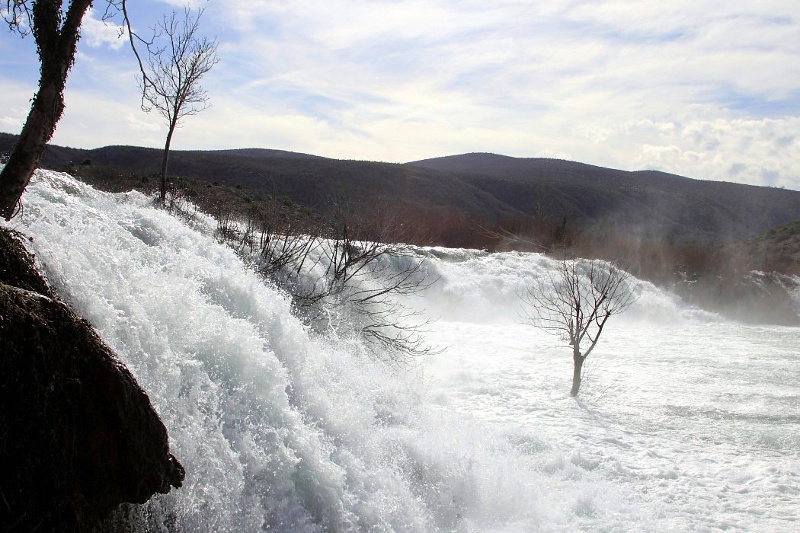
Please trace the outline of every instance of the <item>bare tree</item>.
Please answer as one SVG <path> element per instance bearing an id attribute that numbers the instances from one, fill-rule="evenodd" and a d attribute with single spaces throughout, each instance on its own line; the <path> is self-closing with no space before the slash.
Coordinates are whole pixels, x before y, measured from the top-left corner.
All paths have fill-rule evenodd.
<path id="1" fill-rule="evenodd" d="M 609 318 L 624 311 L 637 299 L 630 286 L 630 276 L 614 264 L 598 260 L 565 259 L 558 262 L 555 269 L 548 275 L 529 282 L 519 296 L 528 307 L 525 311 L 526 322 L 562 337 L 572 347 L 573 363 L 573 379 L 570 394 L 576 397 L 580 389 L 583 364 L 595 347 Z"/>
<path id="2" fill-rule="evenodd" d="M 17 213 L 20 199 L 52 136 L 65 107 L 63 95 L 69 71 L 74 62 L 82 21 L 92 4 L 92 0 L 7 0 L 1 16 L 11 31 L 15 31 L 24 37 L 33 34 L 40 62 L 40 76 L 38 89 L 32 99 L 32 106 L 16 144 L 0 174 L 0 215 L 9 221 Z M 142 72 L 143 107 L 146 102 L 163 113 L 170 124 L 162 167 L 161 201 L 165 202 L 166 190 L 165 178 L 167 158 L 172 134 L 181 118 L 198 112 L 208 106 L 205 94 L 197 82 L 216 62 L 216 42 L 196 37 L 197 24 L 203 11 L 192 17 L 187 7 L 186 17 L 181 25 L 174 14 L 165 18 L 151 41 L 145 41 L 132 31 L 126 0 L 107 0 L 103 19 L 108 20 L 122 12 L 122 26 L 128 31 L 129 40 Z M 147 70 L 135 46 L 137 41 L 147 48 Z M 156 46 L 156 38 L 165 35 L 170 45 Z M 154 101 L 166 102 L 163 111 Z M 160 72 L 176 75 L 159 77 Z M 165 96 L 165 100 L 158 100 L 158 96 Z"/>
<path id="3" fill-rule="evenodd" d="M 204 10 L 193 12 L 188 5 L 184 10 L 184 16 L 180 19 L 175 11 L 165 16 L 153 29 L 153 37 L 149 40 L 143 39 L 128 26 L 128 33 L 131 45 L 139 63 L 141 76 L 139 82 L 142 93 L 142 110 L 149 112 L 155 109 L 165 120 L 168 127 L 160 173 L 161 182 L 160 199 L 163 206 L 166 201 L 167 187 L 166 176 L 171 142 L 175 130 L 183 118 L 197 114 L 210 106 L 206 92 L 200 84 L 201 78 L 210 71 L 219 60 L 217 56 L 217 41 L 199 35 L 199 22 Z M 137 49 L 137 42 L 144 47 L 144 60 Z"/>
<path id="4" fill-rule="evenodd" d="M 35 40 L 40 61 L 40 71 L 39 88 L 32 100 L 32 106 L 14 149 L 0 175 L 0 214 L 8 221 L 16 214 L 21 196 L 35 170 L 64 110 L 63 94 L 68 73 L 74 61 L 81 23 L 92 2 L 91 0 L 71 0 L 66 4 L 60 0 L 39 0 L 35 1 L 7 0 L 3 16 L 10 29 L 24 36 L 31 32 Z"/>

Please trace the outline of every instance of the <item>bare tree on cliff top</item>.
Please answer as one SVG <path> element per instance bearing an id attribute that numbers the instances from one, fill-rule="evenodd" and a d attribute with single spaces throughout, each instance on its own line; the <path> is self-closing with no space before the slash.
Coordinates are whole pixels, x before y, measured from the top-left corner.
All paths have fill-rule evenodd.
<path id="1" fill-rule="evenodd" d="M 16 31 L 24 36 L 31 32 L 35 40 L 40 63 L 39 88 L 32 100 L 32 106 L 14 149 L 0 175 L 0 214 L 8 221 L 16 214 L 21 196 L 41 158 L 47 143 L 51 138 L 64 109 L 63 94 L 68 73 L 73 63 L 83 17 L 92 4 L 92 0 L 73 0 L 64 5 L 61 0 L 39 0 L 35 1 L 7 0 L 3 16 L 11 31 Z"/>
<path id="2" fill-rule="evenodd" d="M 580 389 L 583 365 L 586 359 L 594 349 L 609 318 L 624 311 L 637 299 L 630 287 L 630 276 L 613 264 L 597 260 L 566 259 L 558 262 L 554 272 L 528 283 L 519 297 L 530 307 L 525 312 L 526 322 L 562 337 L 572 347 L 573 359 L 573 380 L 570 394 L 576 397 Z"/>
<path id="3" fill-rule="evenodd" d="M 187 6 L 184 10 L 184 17 L 180 19 L 175 11 L 165 16 L 153 29 L 153 37 L 148 42 L 129 30 L 131 45 L 139 63 L 141 75 L 139 82 L 142 93 L 142 109 L 147 112 L 157 110 L 166 121 L 168 127 L 160 173 L 161 183 L 160 194 L 161 204 L 165 203 L 167 186 L 166 177 L 170 147 L 174 132 L 181 120 L 187 116 L 196 115 L 210 106 L 206 92 L 200 84 L 200 79 L 218 63 L 217 50 L 217 41 L 198 35 L 199 22 L 204 10 L 193 11 Z M 137 41 L 145 49 L 144 60 L 136 48 Z"/>

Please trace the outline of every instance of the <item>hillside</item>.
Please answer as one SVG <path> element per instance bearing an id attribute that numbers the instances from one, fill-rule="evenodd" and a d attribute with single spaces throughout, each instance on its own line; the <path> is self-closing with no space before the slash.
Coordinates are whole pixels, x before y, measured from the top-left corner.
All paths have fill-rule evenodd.
<path id="1" fill-rule="evenodd" d="M 392 211 L 409 220 L 430 228 L 460 225 L 465 234 L 506 221 L 522 220 L 521 227 L 540 219 L 565 226 L 586 236 L 610 235 L 704 246 L 734 243 L 778 226 L 800 220 L 800 192 L 788 190 L 691 179 L 653 171 L 628 172 L 562 160 L 514 158 L 492 154 L 474 153 L 399 164 L 331 159 L 277 150 L 246 149 L 214 151 L 172 151 L 170 161 L 170 174 L 220 185 L 246 188 L 290 200 L 320 213 L 336 207 L 352 211 Z M 45 167 L 59 169 L 71 164 L 89 162 L 143 175 L 155 174 L 160 164 L 161 150 L 123 146 L 113 146 L 89 150 L 50 146 L 42 162 Z M 433 243 L 485 246 L 476 236 L 462 235 L 450 240 L 441 235 L 430 237 Z M 0 153 L 10 151 L 15 136 L 0 133 Z"/>
<path id="2" fill-rule="evenodd" d="M 302 154 L 272 150 L 245 149 L 216 151 L 171 151 L 169 174 L 225 185 L 239 186 L 288 198 L 295 202 L 319 211 L 324 211 L 342 203 L 349 209 L 359 206 L 423 207 L 469 213 L 487 221 L 492 221 L 519 213 L 480 189 L 464 183 L 457 177 L 444 173 L 395 164 L 330 159 Z M 124 146 L 113 146 L 87 150 L 50 146 L 41 162 L 45 168 L 58 169 L 73 163 L 89 162 L 114 167 L 124 171 L 141 174 L 156 174 L 160 167 L 162 150 Z M 11 150 L 13 136 L 0 133 L 0 153 Z"/>
<path id="3" fill-rule="evenodd" d="M 752 268 L 765 271 L 777 270 L 785 273 L 800 276 L 800 221 L 798 221 L 770 229 L 733 246 L 733 250 L 740 258 L 742 269 Z"/>
<path id="4" fill-rule="evenodd" d="M 583 231 L 592 226 L 605 231 L 648 238 L 688 243 L 720 244 L 742 239 L 775 226 L 800 219 L 800 192 L 722 182 L 696 180 L 660 172 L 648 171 L 628 172 L 568 161 L 536 158 L 525 159 L 489 154 L 465 154 L 414 162 L 410 165 L 458 175 L 462 180 L 483 190 L 515 209 L 526 213 L 573 220 Z"/>

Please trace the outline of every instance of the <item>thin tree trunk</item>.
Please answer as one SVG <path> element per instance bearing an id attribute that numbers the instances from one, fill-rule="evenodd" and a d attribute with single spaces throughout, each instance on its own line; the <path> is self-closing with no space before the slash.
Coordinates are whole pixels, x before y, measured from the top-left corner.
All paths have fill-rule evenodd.
<path id="1" fill-rule="evenodd" d="M 573 356 L 574 366 L 572 386 L 570 393 L 571 396 L 575 397 L 578 395 L 581 384 L 582 368 L 585 358 L 576 350 Z"/>
<path id="2" fill-rule="evenodd" d="M 166 179 L 171 139 L 173 135 L 177 122 L 171 122 L 165 144 L 161 168 L 161 183 L 160 198 L 162 207 L 166 207 L 166 192 L 167 186 Z"/>
<path id="3" fill-rule="evenodd" d="M 39 89 L 34 97 L 32 106 L 15 147 L 0 175 L 0 214 L 8 221 L 14 216 L 22 194 L 40 161 L 47 144 L 51 138 L 64 109 L 63 93 L 68 72 L 73 62 L 82 18 L 91 4 L 91 0 L 72 0 L 62 27 L 58 27 L 61 2 L 40 0 L 34 4 L 32 23 L 41 63 Z"/>

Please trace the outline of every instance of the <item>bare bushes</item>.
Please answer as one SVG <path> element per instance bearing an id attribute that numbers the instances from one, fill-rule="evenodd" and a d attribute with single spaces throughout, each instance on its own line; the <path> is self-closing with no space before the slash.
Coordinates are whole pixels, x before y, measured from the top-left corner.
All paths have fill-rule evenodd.
<path id="1" fill-rule="evenodd" d="M 424 271 L 422 258 L 414 257 L 405 246 L 355 238 L 347 224 L 343 223 L 340 230 L 327 238 L 319 240 L 319 253 L 315 255 L 325 273 L 314 284 L 303 287 L 295 296 L 295 303 L 300 313 L 318 327 L 330 327 L 332 316 L 325 310 L 333 306 L 349 311 L 346 315 L 354 328 L 374 347 L 380 349 L 380 353 L 397 361 L 397 356 L 413 356 L 422 355 L 430 351 L 421 334 L 425 323 L 418 314 L 399 301 L 401 297 L 414 294 L 429 286 L 431 282 Z M 313 264 L 312 272 L 319 268 Z"/>
<path id="2" fill-rule="evenodd" d="M 164 198 L 156 198 L 153 202 L 168 210 L 168 212 L 174 215 L 188 223 L 194 222 L 197 218 L 199 213 L 198 207 L 187 194 L 186 191 L 181 189 L 171 182 L 166 189 L 166 193 Z"/>
<path id="3" fill-rule="evenodd" d="M 398 225 L 385 218 L 356 219 L 339 210 L 327 223 L 307 221 L 300 223 L 263 214 L 251 213 L 245 221 L 235 222 L 230 214 L 218 213 L 218 236 L 250 261 L 260 275 L 286 291 L 291 296 L 294 313 L 315 332 L 335 330 L 339 336 L 354 334 L 365 340 L 376 357 L 398 363 L 433 351 L 423 339 L 424 327 L 428 322 L 402 299 L 425 289 L 432 283 L 424 267 L 423 260 L 415 255 L 407 245 L 390 244 L 397 239 Z"/>

